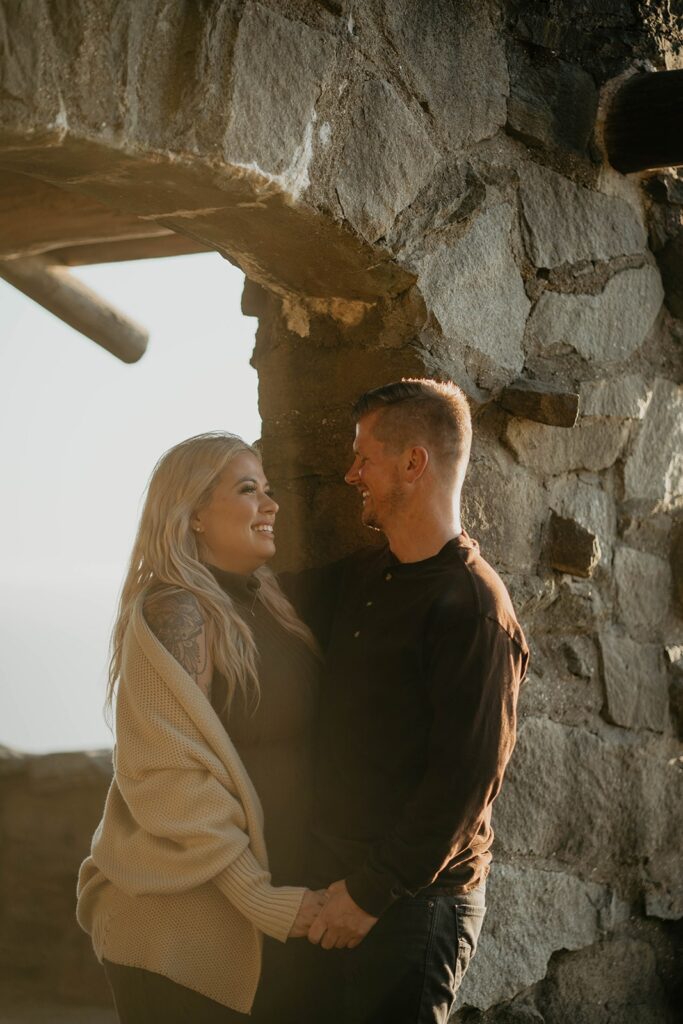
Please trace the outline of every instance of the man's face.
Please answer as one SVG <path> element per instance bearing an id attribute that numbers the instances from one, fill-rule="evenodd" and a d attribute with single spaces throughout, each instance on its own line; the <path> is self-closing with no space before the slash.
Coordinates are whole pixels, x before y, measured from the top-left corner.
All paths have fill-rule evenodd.
<path id="1" fill-rule="evenodd" d="M 359 491 L 362 501 L 362 521 L 366 526 L 386 532 L 397 512 L 401 508 L 403 497 L 400 472 L 400 455 L 391 454 L 382 442 L 374 437 L 373 428 L 380 414 L 375 411 L 365 416 L 357 423 L 355 441 L 353 446 L 354 460 L 345 477 L 345 481 Z"/>

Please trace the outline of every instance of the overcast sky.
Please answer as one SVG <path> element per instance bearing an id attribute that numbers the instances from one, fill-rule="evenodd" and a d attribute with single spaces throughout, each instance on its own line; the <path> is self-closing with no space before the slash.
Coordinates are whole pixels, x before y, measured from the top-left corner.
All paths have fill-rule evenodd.
<path id="1" fill-rule="evenodd" d="M 249 365 L 257 322 L 239 313 L 243 275 L 215 253 L 81 268 L 74 272 L 88 285 L 151 331 L 148 351 L 137 364 L 125 365 L 0 280 L 0 470 L 3 482 L 0 525 L 0 744 L 31 752 L 94 748 L 112 745 L 102 715 L 109 636 L 118 593 L 136 527 L 142 493 L 153 465 L 164 450 L 186 437 L 211 429 L 228 429 L 252 441 L 260 435 L 256 373 Z"/>

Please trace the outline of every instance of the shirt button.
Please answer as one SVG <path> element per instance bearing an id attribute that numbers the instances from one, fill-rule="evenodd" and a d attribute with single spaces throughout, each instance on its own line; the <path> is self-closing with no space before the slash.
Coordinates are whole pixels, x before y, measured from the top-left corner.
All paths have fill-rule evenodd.
<path id="1" fill-rule="evenodd" d="M 358 638 L 360 635 L 360 631 L 355 631 L 353 635 L 355 637 L 353 638 Z"/>
<path id="2" fill-rule="evenodd" d="M 390 581 L 392 578 L 392 574 L 389 572 L 387 572 L 385 576 L 385 581 Z"/>
<path id="3" fill-rule="evenodd" d="M 373 603 L 370 599 L 369 601 L 366 602 L 366 607 L 371 607 Z"/>

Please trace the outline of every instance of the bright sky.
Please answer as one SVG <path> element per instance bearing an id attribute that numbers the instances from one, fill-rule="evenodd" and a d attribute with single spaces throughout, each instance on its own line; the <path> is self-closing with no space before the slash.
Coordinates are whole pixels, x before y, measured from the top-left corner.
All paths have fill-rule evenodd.
<path id="1" fill-rule="evenodd" d="M 215 253 L 81 268 L 74 272 L 88 285 L 150 331 L 148 351 L 137 364 L 127 366 L 0 280 L 0 468 L 4 493 L 0 515 L 0 744 L 28 752 L 97 748 L 112 744 L 102 716 L 109 638 L 118 592 L 128 559 L 146 481 L 159 455 L 174 443 L 205 430 L 228 429 L 253 442 L 260 434 L 256 373 L 249 365 L 257 322 L 239 313 L 243 275 Z"/>

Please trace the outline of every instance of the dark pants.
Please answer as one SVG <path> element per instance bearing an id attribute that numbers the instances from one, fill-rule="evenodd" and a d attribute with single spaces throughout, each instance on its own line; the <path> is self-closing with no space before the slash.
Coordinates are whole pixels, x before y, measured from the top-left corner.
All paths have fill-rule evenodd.
<path id="1" fill-rule="evenodd" d="M 253 1024 L 355 1024 L 446 1024 L 460 984 L 476 948 L 485 912 L 485 886 L 465 896 L 442 895 L 436 890 L 426 890 L 417 897 L 400 899 L 386 911 L 360 945 L 353 950 L 323 950 L 303 940 L 291 941 L 281 948 L 267 942 L 264 969 L 254 1009 Z"/>
<path id="2" fill-rule="evenodd" d="M 104 970 L 113 995 L 116 1009 L 120 1024 L 203 1024 L 248 1024 L 250 1018 L 174 982 L 165 976 L 139 968 L 120 965 L 104 961 Z"/>

